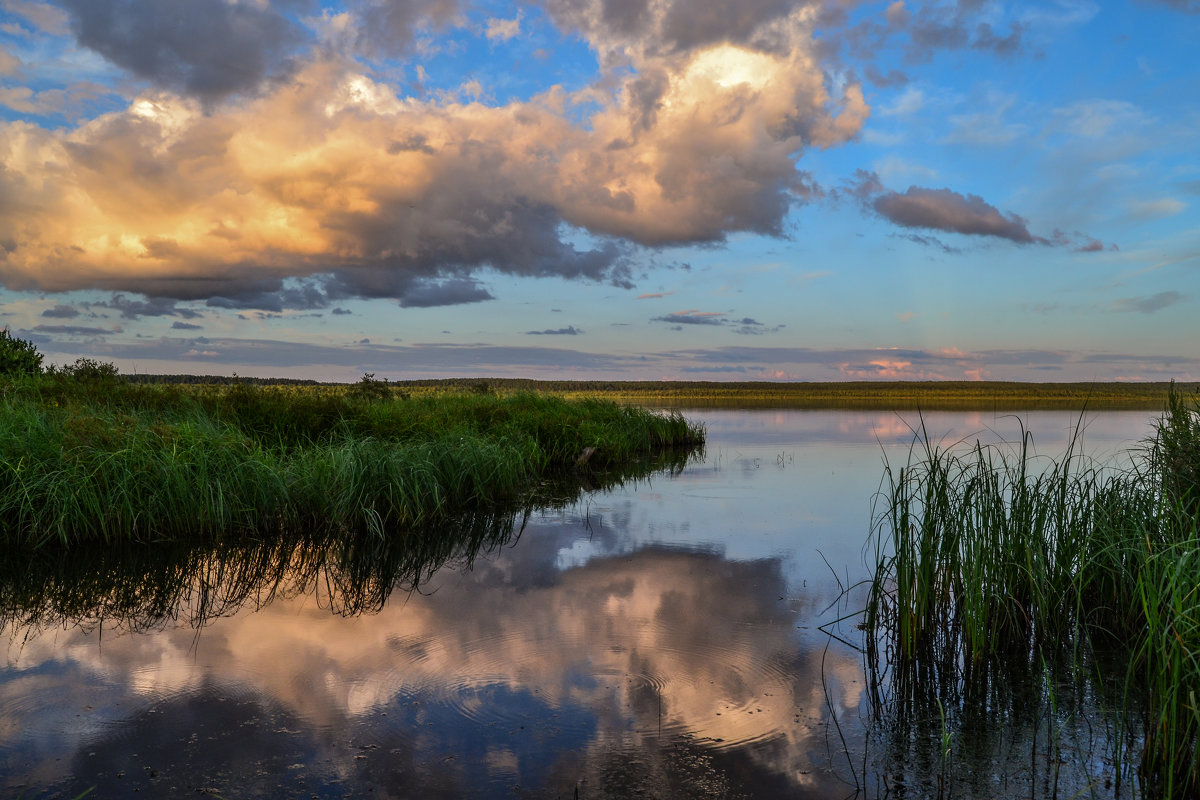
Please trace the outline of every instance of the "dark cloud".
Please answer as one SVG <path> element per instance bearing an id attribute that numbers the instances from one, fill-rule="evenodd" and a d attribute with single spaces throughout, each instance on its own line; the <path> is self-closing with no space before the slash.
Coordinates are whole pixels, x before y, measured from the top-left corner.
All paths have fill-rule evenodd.
<path id="1" fill-rule="evenodd" d="M 583 333 L 582 329 L 575 328 L 574 326 L 569 326 L 565 328 L 552 329 L 537 331 L 533 330 L 525 332 L 531 335 L 578 335 Z"/>
<path id="2" fill-rule="evenodd" d="M 753 318 L 746 317 L 739 320 L 735 320 L 731 321 L 734 332 L 743 335 L 763 335 L 777 332 L 787 326 L 781 325 L 769 326 Z"/>
<path id="3" fill-rule="evenodd" d="M 679 325 L 697 325 L 718 326 L 727 324 L 728 320 L 725 320 L 723 312 L 702 312 L 698 310 L 686 310 L 652 318 L 651 321 L 659 321 Z"/>
<path id="4" fill-rule="evenodd" d="M 904 73 L 894 69 L 889 69 L 887 73 L 881 72 L 878 68 L 873 65 L 868 65 L 864 70 L 866 78 L 874 85 L 880 88 L 893 88 L 906 85 L 909 81 L 908 76 Z"/>
<path id="5" fill-rule="evenodd" d="M 193 319 L 200 316 L 199 312 L 186 308 L 179 308 L 176 300 L 162 297 L 149 298 L 145 300 L 132 299 L 125 295 L 119 293 L 113 295 L 110 301 L 90 303 L 89 307 L 98 307 L 111 309 L 119 312 L 122 318 L 129 319 L 135 319 L 148 316 L 153 317 L 166 316 L 179 317 L 183 319 Z"/>
<path id="6" fill-rule="evenodd" d="M 175 330 L 201 330 L 204 326 L 180 321 L 176 321 L 172 324 L 171 328 Z"/>
<path id="7" fill-rule="evenodd" d="M 269 279 L 261 281 L 243 280 L 217 286 L 210 283 L 207 287 L 210 293 L 215 290 L 223 293 L 210 296 L 205 302 L 208 307 L 239 310 L 256 310 L 279 313 L 285 309 L 303 309 L 307 310 L 323 308 L 329 304 L 330 296 L 320 281 L 313 279 L 295 283 L 286 283 L 280 279 Z"/>
<path id="8" fill-rule="evenodd" d="M 427 281 L 419 282 L 405 289 L 399 300 L 401 307 L 433 307 L 480 302 L 495 299 L 488 290 L 473 279 L 448 279 L 440 281 Z"/>
<path id="9" fill-rule="evenodd" d="M 373 58 L 384 58 L 402 55 L 410 48 L 417 34 L 424 29 L 435 29 L 453 20 L 459 12 L 458 0 L 357 0 L 349 4 L 360 19 L 355 44 L 357 50 Z"/>
<path id="10" fill-rule="evenodd" d="M 351 315 L 354 313 L 351 310 L 339 307 L 334 307 L 331 311 L 332 314 L 336 316 L 339 315 Z"/>
<path id="11" fill-rule="evenodd" d="M 70 25 L 79 43 L 139 77 L 159 86 L 183 92 L 209 103 L 259 87 L 265 79 L 287 74 L 289 58 L 306 39 L 305 31 L 271 6 L 210 0 L 54 0 L 70 14 Z"/>
<path id="12" fill-rule="evenodd" d="M 1115 311 L 1124 312 L 1154 313 L 1184 300 L 1185 296 L 1176 291 L 1164 291 L 1148 297 L 1137 297 L 1123 298 L 1112 301 L 1111 309 Z"/>
<path id="13" fill-rule="evenodd" d="M 81 312 L 77 309 L 71 306 L 59 304 L 52 308 L 43 310 L 41 316 L 49 318 L 53 318 L 66 319 L 78 317 Z"/>
<path id="14" fill-rule="evenodd" d="M 779 21 L 800 6 L 819 5 L 813 0 L 743 0 L 737 3 L 726 0 L 673 0 L 652 4 L 645 0 L 539 0 L 541 4 L 560 27 L 567 30 L 581 31 L 592 40 L 635 42 L 650 53 L 670 53 L 689 51 L 719 42 L 750 44 L 768 49 L 773 45 L 781 45 L 771 37 L 772 23 Z"/>
<path id="15" fill-rule="evenodd" d="M 1018 243 L 1029 244 L 1039 241 L 1029 232 L 1025 219 L 1013 214 L 1004 215 L 977 195 L 963 195 L 946 188 L 932 189 L 912 186 L 903 194 L 888 192 L 877 197 L 871 203 L 871 207 L 882 216 L 901 226 L 931 229 L 968 235 L 983 235 L 1007 239 Z"/>
<path id="16" fill-rule="evenodd" d="M 119 328 L 112 330 L 101 328 L 81 326 L 59 325 L 37 325 L 33 330 L 38 333 L 48 335 L 58 335 L 75 337 L 80 336 L 90 337 L 105 336 L 122 332 Z"/>

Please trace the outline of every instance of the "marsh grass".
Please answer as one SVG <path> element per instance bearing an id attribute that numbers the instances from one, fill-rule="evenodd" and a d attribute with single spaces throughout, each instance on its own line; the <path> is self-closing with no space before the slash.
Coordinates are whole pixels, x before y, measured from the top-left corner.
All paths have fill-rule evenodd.
<path id="1" fill-rule="evenodd" d="M 929 718 L 934 707 L 955 718 L 1013 719 L 1019 705 L 1042 709 L 1033 729 L 1057 730 L 1064 705 L 1112 714 L 1109 760 L 1135 770 L 1144 796 L 1175 798 L 1200 794 L 1200 535 L 1197 518 L 1197 479 L 1200 475 L 1200 411 L 1175 391 L 1153 438 L 1125 469 L 1097 465 L 1082 455 L 1079 425 L 1066 453 L 1056 460 L 1035 457 L 1027 431 L 1016 446 L 941 447 L 921 430 L 904 466 L 887 465 L 875 516 L 874 571 L 865 611 L 868 671 L 873 705 L 879 718 L 902 724 Z M 1057 739 L 1043 742 L 1057 787 Z M 1048 664 L 1070 671 L 1074 681 L 1049 680 Z M 1121 679 L 1122 691 L 1112 691 L 1114 672 Z M 1081 705 L 1067 702 L 1085 696 L 1091 699 Z"/>
<path id="2" fill-rule="evenodd" d="M 108 373 L 84 377 L 59 373 L 9 381 L 0 390 L 0 531 L 9 545 L 31 546 L 206 536 L 265 534 L 296 526 L 369 531 L 377 534 L 429 523 L 469 510 L 528 499 L 548 479 L 559 473 L 598 474 L 614 467 L 674 451 L 683 453 L 703 443 L 703 430 L 680 417 L 598 401 L 572 401 L 540 395 L 462 395 L 408 399 L 389 392 L 233 384 L 193 387 L 132 384 Z M 587 448 L 594 454 L 584 466 L 576 463 Z"/>
<path id="3" fill-rule="evenodd" d="M 564 477 L 544 486 L 535 503 L 526 501 L 448 514 L 437 521 L 381 536 L 368 529 L 344 530 L 321 527 L 283 529 L 270 535 L 231 536 L 139 543 L 124 539 L 108 544 L 88 540 L 69 548 L 42 548 L 25 553 L 23 558 L 0 559 L 0 628 L 19 638 L 69 627 L 143 632 L 182 624 L 200 628 L 217 618 L 267 606 L 276 600 L 312 594 L 320 607 L 344 616 L 376 613 L 395 595 L 421 590 L 439 569 L 469 569 L 477 559 L 517 540 L 532 510 L 568 506 L 577 502 L 581 491 L 578 481 Z M 668 454 L 594 476 L 596 489 L 639 480 L 657 472 L 682 470 L 687 455 Z"/>

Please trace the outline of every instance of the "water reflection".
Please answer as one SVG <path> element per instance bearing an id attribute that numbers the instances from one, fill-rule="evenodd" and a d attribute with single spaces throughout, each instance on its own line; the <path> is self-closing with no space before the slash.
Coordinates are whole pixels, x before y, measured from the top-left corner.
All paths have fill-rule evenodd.
<path id="1" fill-rule="evenodd" d="M 0 785 L 4 792 L 71 797 L 92 785 L 98 797 L 151 796 L 218 791 L 224 796 L 555 797 L 851 797 L 859 779 L 846 756 L 866 750 L 861 655 L 819 629 L 846 610 L 829 604 L 863 573 L 861 554 L 884 447 L 906 445 L 901 433 L 887 433 L 896 415 L 834 412 L 712 412 L 707 456 L 683 469 L 633 480 L 531 515 L 487 515 L 463 520 L 458 542 L 443 535 L 386 546 L 369 539 L 290 540 L 220 549 L 159 548 L 3 566 L 0 605 L 8 656 L 0 673 Z M 947 421 L 955 428 L 984 427 L 960 415 Z M 829 630 L 853 640 L 853 622 Z"/>

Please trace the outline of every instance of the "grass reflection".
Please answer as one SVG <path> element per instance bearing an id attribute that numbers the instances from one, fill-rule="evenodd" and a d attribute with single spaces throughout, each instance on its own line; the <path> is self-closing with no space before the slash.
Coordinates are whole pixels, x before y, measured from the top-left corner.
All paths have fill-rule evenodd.
<path id="1" fill-rule="evenodd" d="M 214 619 L 312 592 L 331 613 L 348 616 L 378 612 L 395 592 L 417 591 L 439 569 L 469 567 L 476 558 L 516 540 L 533 509 L 563 507 L 575 502 L 583 491 L 611 487 L 664 471 L 677 472 L 687 463 L 690 454 L 676 451 L 613 471 L 589 472 L 585 486 L 580 475 L 563 474 L 541 482 L 524 504 L 468 510 L 437 524 L 388 531 L 382 536 L 373 529 L 347 530 L 319 526 L 304 532 L 289 526 L 271 537 L 238 535 L 215 539 L 140 543 L 80 544 L 70 549 L 38 548 L 0 561 L 0 626 L 17 639 L 51 628 L 113 629 L 142 632 L 184 624 L 199 628 Z"/>

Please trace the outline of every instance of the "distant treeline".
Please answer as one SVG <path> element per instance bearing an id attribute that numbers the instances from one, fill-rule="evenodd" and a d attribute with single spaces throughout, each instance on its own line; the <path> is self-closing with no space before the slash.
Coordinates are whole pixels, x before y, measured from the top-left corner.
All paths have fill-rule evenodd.
<path id="1" fill-rule="evenodd" d="M 229 385 L 236 384 L 266 386 L 272 385 L 285 386 L 304 386 L 335 385 L 329 382 L 322 382 L 310 379 L 274 378 L 263 378 L 238 376 L 175 374 L 125 374 L 121 376 L 131 383 L 140 384 L 193 385 Z"/>

